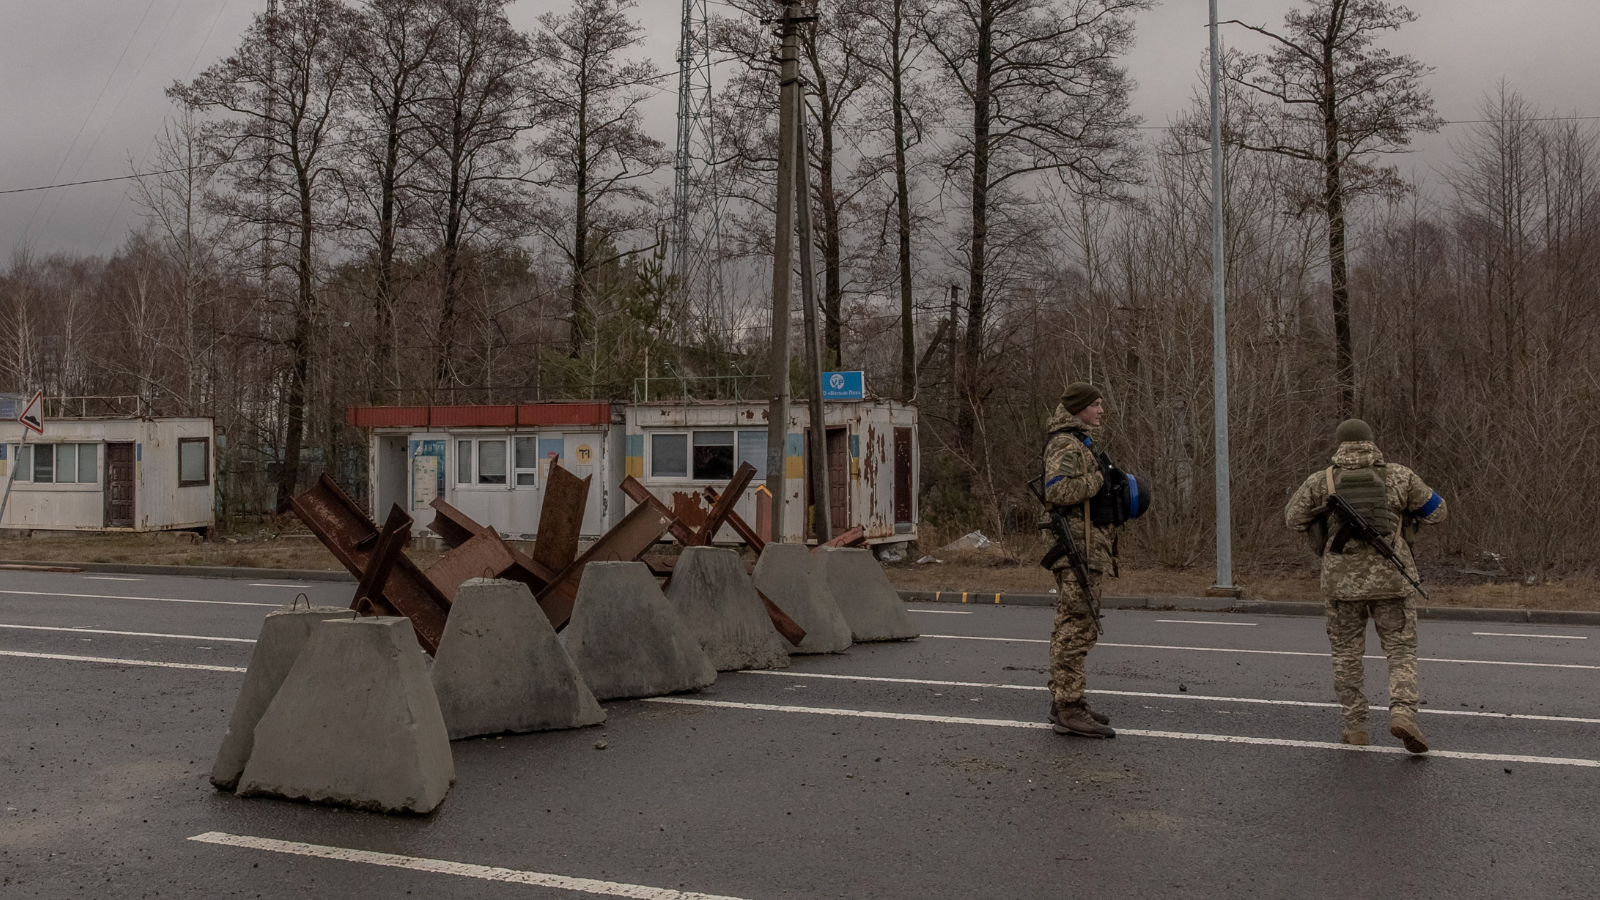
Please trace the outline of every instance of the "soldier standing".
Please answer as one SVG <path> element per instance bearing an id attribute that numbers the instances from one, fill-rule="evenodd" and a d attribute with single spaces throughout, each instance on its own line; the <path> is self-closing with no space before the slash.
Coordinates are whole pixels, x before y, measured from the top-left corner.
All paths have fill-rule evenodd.
<path id="1" fill-rule="evenodd" d="M 1104 479 L 1093 450 L 1105 407 L 1099 391 L 1086 382 L 1069 384 L 1047 426 L 1048 436 L 1044 461 L 1044 490 L 1046 502 L 1064 512 L 1077 545 L 1082 548 L 1091 574 L 1091 590 L 1086 595 L 1069 569 L 1070 563 L 1062 558 L 1052 567 L 1057 589 L 1056 614 L 1050 648 L 1051 723 L 1056 733 L 1099 738 L 1115 738 L 1109 717 L 1092 709 L 1086 701 L 1085 659 L 1098 637 L 1099 577 L 1108 571 L 1115 575 L 1113 528 L 1092 526 L 1088 503 L 1101 489 Z"/>
<path id="2" fill-rule="evenodd" d="M 1447 516 L 1444 500 L 1407 467 L 1385 463 L 1368 424 L 1353 418 L 1337 426 L 1338 448 L 1329 468 L 1315 472 L 1305 480 L 1286 507 L 1286 522 L 1292 529 L 1313 534 L 1313 549 L 1322 554 L 1321 587 L 1325 598 L 1327 633 L 1331 642 L 1335 689 L 1344 712 L 1343 742 L 1361 747 L 1369 743 L 1363 664 L 1368 616 L 1372 619 L 1389 664 L 1390 732 L 1413 753 L 1426 753 L 1429 747 L 1416 721 L 1418 705 L 1415 590 L 1410 582 L 1419 578 L 1409 544 L 1418 523 L 1437 524 Z M 1387 541 L 1406 569 L 1405 576 L 1368 543 L 1358 540 L 1338 541 L 1339 518 L 1325 519 L 1329 494 L 1337 492 Z"/>

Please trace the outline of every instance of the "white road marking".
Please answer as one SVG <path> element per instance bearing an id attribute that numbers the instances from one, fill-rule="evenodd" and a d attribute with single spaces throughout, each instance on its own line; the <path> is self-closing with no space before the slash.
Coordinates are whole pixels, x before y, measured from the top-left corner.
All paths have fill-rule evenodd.
<path id="1" fill-rule="evenodd" d="M 355 862 L 414 871 L 481 879 L 487 881 L 530 885 L 598 895 L 649 900 L 740 900 L 738 898 L 592 879 L 469 864 L 450 861 L 214 832 L 209 832 L 188 838 L 196 842 L 349 862 Z"/>
<path id="2" fill-rule="evenodd" d="M 141 578 L 127 577 L 103 576 L 85 575 L 84 578 L 92 580 L 124 581 L 131 582 L 136 582 L 145 580 Z"/>
<path id="3" fill-rule="evenodd" d="M 972 615 L 972 611 L 935 610 L 926 609 L 908 609 L 907 611 L 912 613 L 933 614 L 966 615 Z"/>
<path id="4" fill-rule="evenodd" d="M 1474 636 L 1516 637 L 1550 639 L 1577 640 L 1584 640 L 1589 639 L 1585 636 L 1567 635 L 1555 635 L 1512 633 L 1472 632 Z"/>
<path id="5" fill-rule="evenodd" d="M 1256 627 L 1259 623 L 1249 622 L 1227 622 L 1196 620 L 1163 620 L 1154 620 L 1159 623 L 1181 624 L 1212 625 L 1243 627 Z"/>
<path id="6" fill-rule="evenodd" d="M 0 624 L 0 629 L 6 629 L 84 633 L 125 636 L 213 641 L 255 644 L 257 640 L 253 639 L 177 634 L 136 632 L 95 629 L 87 627 L 60 627 L 4 624 Z"/>
<path id="7" fill-rule="evenodd" d="M 309 586 L 301 583 L 248 583 L 248 586 L 265 587 L 274 587 L 303 588 Z"/>
<path id="8" fill-rule="evenodd" d="M 1317 652 L 1180 646 L 1172 645 L 1127 644 L 1101 641 L 1096 646 L 1122 648 L 1290 656 L 1329 658 L 1330 654 Z M 1418 660 L 1424 662 L 1586 670 L 1600 670 L 1600 665 L 1546 663 L 1422 657 Z M 923 634 L 920 638 L 1033 643 L 1048 644 L 1049 640 L 1016 638 Z M 1380 660 L 1386 657 L 1368 654 L 1364 659 Z"/>
<path id="9" fill-rule="evenodd" d="M 656 697 L 644 700 L 651 702 L 748 710 L 966 725 L 1030 729 L 1050 729 L 1050 723 L 846 709 L 790 706 L 719 701 L 682 697 Z M 1377 746 L 1362 747 L 1330 742 L 1118 728 L 1118 736 L 1143 737 L 1221 743 L 1403 755 L 1413 755 L 1401 747 Z M 1430 757 L 1600 768 L 1600 760 L 1576 758 L 1547 757 L 1435 750 L 1425 755 Z"/>
<path id="10" fill-rule="evenodd" d="M 981 688 L 1045 692 L 1048 686 L 972 682 L 800 672 L 789 670 L 744 670 L 736 674 L 796 678 L 811 678 L 856 681 L 916 684 L 936 686 Z M 1338 703 L 1327 702 L 1231 697 L 1182 693 L 1143 692 L 1094 689 L 1089 694 L 1175 700 L 1185 700 L 1318 708 L 1340 708 Z M 1589 718 L 1547 715 L 1502 713 L 1471 710 L 1452 710 L 1421 707 L 1419 713 L 1484 718 L 1563 722 L 1582 724 L 1600 724 L 1600 718 Z M 1388 707 L 1372 703 L 1368 709 L 1386 711 Z"/>
<path id="11" fill-rule="evenodd" d="M 146 660 L 107 658 L 0 650 L 0 656 L 9 657 L 84 662 L 118 665 L 125 665 L 236 673 L 244 673 L 247 669 L 240 667 L 233 667 Z"/>
<path id="12" fill-rule="evenodd" d="M 134 596 L 85 594 L 33 591 L 0 590 L 0 595 L 11 595 L 92 599 L 142 600 L 166 602 L 279 608 L 281 604 L 234 601 L 207 600 Z"/>

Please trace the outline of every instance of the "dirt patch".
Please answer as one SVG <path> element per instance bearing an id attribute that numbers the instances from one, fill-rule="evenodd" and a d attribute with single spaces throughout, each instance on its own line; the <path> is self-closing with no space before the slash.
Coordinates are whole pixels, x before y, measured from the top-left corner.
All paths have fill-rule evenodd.
<path id="1" fill-rule="evenodd" d="M 222 536 L 206 541 L 198 541 L 199 535 L 189 532 L 141 534 L 85 535 L 36 532 L 34 537 L 0 540 L 0 559 L 63 562 L 123 563 L 149 565 L 206 566 L 343 571 L 343 567 L 312 534 L 262 531 Z M 439 552 L 408 549 L 406 554 L 424 568 L 438 558 Z"/>

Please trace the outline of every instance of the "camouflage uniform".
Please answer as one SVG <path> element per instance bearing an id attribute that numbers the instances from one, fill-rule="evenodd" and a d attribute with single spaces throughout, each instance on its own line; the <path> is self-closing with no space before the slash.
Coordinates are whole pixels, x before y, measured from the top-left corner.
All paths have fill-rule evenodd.
<path id="1" fill-rule="evenodd" d="M 1363 541 L 1350 540 L 1341 554 L 1324 547 L 1320 580 L 1326 603 L 1326 626 L 1332 650 L 1335 687 L 1348 729 L 1365 730 L 1368 706 L 1364 690 L 1363 658 L 1366 641 L 1366 622 L 1370 615 L 1388 661 L 1391 716 L 1402 712 L 1414 718 L 1418 706 L 1415 591 L 1391 564 Z M 1433 524 L 1443 521 L 1447 513 L 1444 501 L 1408 467 L 1387 463 L 1383 468 L 1388 506 L 1418 522 Z M 1286 522 L 1293 529 L 1304 532 L 1313 520 L 1312 511 L 1327 503 L 1328 470 L 1318 470 L 1305 480 L 1286 507 Z M 1383 464 L 1382 454 L 1370 440 L 1342 443 L 1331 460 L 1338 470 L 1353 470 Z M 1402 531 L 1388 539 L 1413 579 L 1419 577 L 1411 551 Z M 1338 527 L 1336 517 L 1329 524 L 1329 545 Z"/>
<path id="2" fill-rule="evenodd" d="M 1063 707 L 1083 699 L 1086 687 L 1085 658 L 1099 636 L 1094 617 L 1100 602 L 1099 577 L 1108 571 L 1115 576 L 1114 539 L 1111 528 L 1093 527 L 1086 518 L 1088 500 L 1099 491 L 1104 481 L 1091 447 L 1098 432 L 1058 405 L 1046 428 L 1050 432 L 1064 432 L 1052 435 L 1046 447 L 1044 464 L 1046 501 L 1062 508 L 1078 546 L 1085 549 L 1091 576 L 1091 596 L 1085 597 L 1065 556 L 1053 566 L 1058 595 L 1051 645 L 1049 686 L 1054 702 Z"/>

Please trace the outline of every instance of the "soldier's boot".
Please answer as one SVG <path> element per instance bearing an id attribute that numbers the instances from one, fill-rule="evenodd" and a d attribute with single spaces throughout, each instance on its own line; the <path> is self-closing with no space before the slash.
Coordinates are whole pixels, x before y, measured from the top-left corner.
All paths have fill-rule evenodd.
<path id="1" fill-rule="evenodd" d="M 1343 731 L 1342 742 L 1349 745 L 1358 746 L 1368 746 L 1370 742 L 1369 734 L 1364 725 L 1356 726 L 1346 725 Z"/>
<path id="2" fill-rule="evenodd" d="M 1111 720 L 1109 716 L 1099 712 L 1090 707 L 1085 698 L 1082 702 L 1090 717 L 1096 722 L 1101 725 L 1109 725 Z M 1059 707 L 1056 701 L 1052 700 L 1049 717 L 1049 722 L 1053 724 L 1057 723 L 1059 719 Z"/>
<path id="3" fill-rule="evenodd" d="M 1050 721 L 1055 733 L 1094 738 L 1114 738 L 1117 732 L 1093 718 L 1086 704 L 1080 700 L 1073 703 L 1062 705 L 1052 704 Z"/>
<path id="4" fill-rule="evenodd" d="M 1391 711 L 1390 734 L 1401 740 L 1408 751 L 1417 754 L 1428 753 L 1429 746 L 1415 719 L 1415 715 L 1411 711 Z"/>

